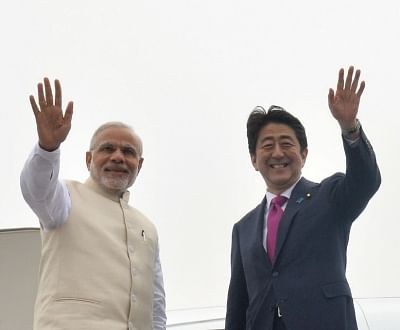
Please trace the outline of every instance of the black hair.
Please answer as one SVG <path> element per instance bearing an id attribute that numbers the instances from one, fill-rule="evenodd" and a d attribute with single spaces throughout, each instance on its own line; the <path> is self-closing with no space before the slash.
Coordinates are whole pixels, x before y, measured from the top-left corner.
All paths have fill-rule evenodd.
<path id="1" fill-rule="evenodd" d="M 265 126 L 271 123 L 275 123 L 284 124 L 288 126 L 293 129 L 300 145 L 301 152 L 307 148 L 307 139 L 304 127 L 298 119 L 283 108 L 279 106 L 273 105 L 266 111 L 262 106 L 257 106 L 250 114 L 247 123 L 247 130 L 248 146 L 250 154 L 254 155 L 256 150 L 256 146 L 260 130 Z"/>

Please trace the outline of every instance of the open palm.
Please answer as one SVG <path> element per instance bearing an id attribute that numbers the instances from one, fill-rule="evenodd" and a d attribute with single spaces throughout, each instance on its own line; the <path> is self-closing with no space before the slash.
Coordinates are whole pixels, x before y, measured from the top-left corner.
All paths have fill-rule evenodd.
<path id="1" fill-rule="evenodd" d="M 39 108 L 33 95 L 30 96 L 30 101 L 36 121 L 39 139 L 39 143 L 42 148 L 48 151 L 52 151 L 58 148 L 60 145 L 66 138 L 70 130 L 73 111 L 73 103 L 69 101 L 64 115 L 62 109 L 62 98 L 61 85 L 59 81 L 55 79 L 55 97 L 53 101 L 53 95 L 50 83 L 48 78 L 44 78 L 44 90 L 42 82 L 38 84 L 38 98 Z"/>
<path id="2" fill-rule="evenodd" d="M 356 70 L 353 80 L 354 67 L 352 65 L 348 71 L 346 81 L 344 81 L 344 70 L 340 68 L 336 92 L 331 89 L 329 90 L 328 99 L 329 107 L 334 118 L 337 119 L 341 127 L 345 129 L 353 127 L 357 116 L 361 96 L 365 87 L 365 81 L 361 82 L 359 87 L 360 70 Z"/>

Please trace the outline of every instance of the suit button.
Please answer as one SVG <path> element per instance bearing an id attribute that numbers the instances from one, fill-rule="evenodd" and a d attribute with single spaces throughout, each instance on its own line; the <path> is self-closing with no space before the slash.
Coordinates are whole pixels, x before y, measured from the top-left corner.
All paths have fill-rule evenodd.
<path id="1" fill-rule="evenodd" d="M 276 278 L 277 277 L 279 276 L 279 272 L 276 271 L 272 273 L 272 277 Z"/>

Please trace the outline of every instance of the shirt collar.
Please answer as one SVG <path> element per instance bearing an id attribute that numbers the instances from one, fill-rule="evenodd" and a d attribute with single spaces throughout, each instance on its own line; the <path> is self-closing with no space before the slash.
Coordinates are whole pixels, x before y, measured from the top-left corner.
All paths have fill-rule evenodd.
<path id="1" fill-rule="evenodd" d="M 294 188 L 300 180 L 301 178 L 300 176 L 299 178 L 293 185 L 279 195 L 286 197 L 289 201 L 289 199 Z M 267 203 L 268 209 L 273 198 L 277 196 L 277 195 L 267 190 L 266 193 L 266 197 Z"/>

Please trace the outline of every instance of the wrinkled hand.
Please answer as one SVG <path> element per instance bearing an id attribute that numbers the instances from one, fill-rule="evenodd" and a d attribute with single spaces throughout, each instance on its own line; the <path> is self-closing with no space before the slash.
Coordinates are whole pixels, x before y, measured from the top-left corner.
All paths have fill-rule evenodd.
<path id="1" fill-rule="evenodd" d="M 37 105 L 33 94 L 29 97 L 32 109 L 35 116 L 39 140 L 39 144 L 44 150 L 51 151 L 56 150 L 66 138 L 70 130 L 73 111 L 73 102 L 69 102 L 64 115 L 62 109 L 62 94 L 60 81 L 55 79 L 55 98 L 53 101 L 53 95 L 50 83 L 48 78 L 44 78 L 44 91 L 43 88 L 43 84 L 39 83 L 37 87 L 38 89 L 38 96 L 39 108 Z"/>
<path id="2" fill-rule="evenodd" d="M 345 82 L 344 81 L 344 69 L 340 69 L 336 92 L 333 91 L 333 89 L 329 89 L 328 100 L 329 107 L 333 116 L 339 123 L 342 129 L 349 129 L 355 127 L 358 110 L 361 96 L 365 87 L 365 82 L 361 81 L 359 88 L 358 87 L 360 75 L 360 70 L 356 70 L 353 80 L 354 67 L 350 65 Z"/>

